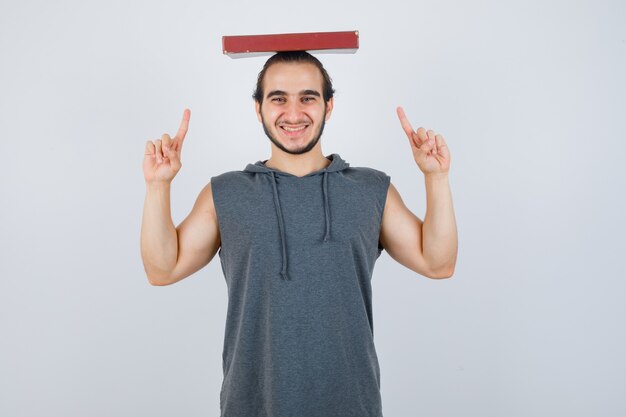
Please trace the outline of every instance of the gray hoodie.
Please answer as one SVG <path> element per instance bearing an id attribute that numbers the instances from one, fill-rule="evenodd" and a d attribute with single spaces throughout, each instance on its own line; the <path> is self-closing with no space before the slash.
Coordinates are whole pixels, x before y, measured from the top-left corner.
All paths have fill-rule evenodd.
<path id="1" fill-rule="evenodd" d="M 371 279 L 375 262 L 383 250 L 379 242 L 380 228 L 390 177 L 382 171 L 364 167 L 351 167 L 337 154 L 332 154 L 330 166 L 301 177 L 267 167 L 262 161 L 247 165 L 244 171 L 231 171 L 211 178 L 213 196 L 221 235 L 220 260 L 228 290 L 228 301 L 223 354 L 224 377 L 220 397 L 221 417 L 319 417 L 331 416 L 382 417 L 379 367 L 373 339 L 373 324 Z"/>

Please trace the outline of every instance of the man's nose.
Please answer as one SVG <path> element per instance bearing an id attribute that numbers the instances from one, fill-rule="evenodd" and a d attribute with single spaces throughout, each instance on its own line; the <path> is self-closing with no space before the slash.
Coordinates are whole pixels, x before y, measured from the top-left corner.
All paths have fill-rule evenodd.
<path id="1" fill-rule="evenodd" d="M 290 121 L 297 121 L 303 119 L 303 108 L 304 108 L 303 104 L 296 100 L 297 101 L 292 101 L 288 103 L 285 109 L 285 117 Z"/>

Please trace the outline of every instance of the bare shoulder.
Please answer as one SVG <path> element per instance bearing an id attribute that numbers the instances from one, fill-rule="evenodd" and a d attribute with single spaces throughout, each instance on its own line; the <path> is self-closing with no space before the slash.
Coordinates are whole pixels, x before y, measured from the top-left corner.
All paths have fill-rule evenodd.
<path id="1" fill-rule="evenodd" d="M 405 205 L 399 192 L 392 182 L 390 182 L 387 193 L 383 215 L 383 217 L 394 217 L 407 209 Z"/>
<path id="2" fill-rule="evenodd" d="M 195 247 L 202 248 L 208 246 L 212 249 L 218 247 L 221 242 L 220 230 L 217 220 L 217 213 L 215 209 L 215 204 L 213 200 L 213 193 L 210 181 L 200 192 L 187 218 L 178 226 L 179 240 L 183 238 L 188 238 L 193 241 Z"/>
<path id="3" fill-rule="evenodd" d="M 421 238 L 423 221 L 408 209 L 402 199 L 396 187 L 390 183 L 383 213 L 380 240 L 381 244 L 392 258 L 404 266 L 422 275 L 429 277 L 432 275 L 430 272 L 423 256 Z"/>
<path id="4" fill-rule="evenodd" d="M 221 238 L 214 205 L 211 186 L 209 182 L 200 192 L 190 213 L 177 227 L 178 241 L 178 257 L 176 265 L 172 272 L 168 283 L 173 283 L 191 275 L 209 263 L 221 245 Z"/>
<path id="5" fill-rule="evenodd" d="M 216 212 L 213 198 L 213 194 L 211 182 L 208 182 L 200 192 L 196 203 L 199 207 L 198 208 L 203 211 L 208 212 L 211 216 L 216 218 Z"/>

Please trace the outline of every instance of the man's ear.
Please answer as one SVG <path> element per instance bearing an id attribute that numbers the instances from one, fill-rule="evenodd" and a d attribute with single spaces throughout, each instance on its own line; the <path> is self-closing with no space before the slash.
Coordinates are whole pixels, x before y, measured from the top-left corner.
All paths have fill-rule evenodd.
<path id="1" fill-rule="evenodd" d="M 331 115 L 333 108 L 334 102 L 334 98 L 331 97 L 328 101 L 326 106 L 326 110 L 325 121 L 328 121 Z"/>
<path id="2" fill-rule="evenodd" d="M 255 100 L 255 111 L 259 122 L 262 122 L 261 113 L 260 114 L 261 106 L 258 101 Z"/>

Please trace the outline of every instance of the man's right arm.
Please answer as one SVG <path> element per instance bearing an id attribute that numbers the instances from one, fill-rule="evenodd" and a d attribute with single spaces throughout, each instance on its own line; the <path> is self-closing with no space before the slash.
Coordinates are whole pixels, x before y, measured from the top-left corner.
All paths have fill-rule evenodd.
<path id="1" fill-rule="evenodd" d="M 220 247 L 220 239 L 219 230 L 210 183 L 206 185 L 199 195 L 192 210 L 185 220 L 176 229 L 171 219 L 170 204 L 170 183 L 147 184 L 147 189 L 142 223 L 141 238 L 141 252 L 145 270 L 150 284 L 159 286 L 172 284 L 189 276 L 208 264 Z"/>
<path id="2" fill-rule="evenodd" d="M 190 110 L 185 108 L 179 130 L 173 139 L 167 134 L 163 134 L 161 139 L 146 142 L 143 164 L 143 171 L 147 189 L 144 206 L 141 233 L 141 253 L 144 266 L 149 282 L 153 285 L 170 285 L 194 273 L 210 262 L 220 246 L 220 236 L 210 183 L 202 190 L 190 214 L 176 229 L 171 219 L 170 200 L 170 187 L 173 179 L 182 166 L 180 158 L 182 147 L 188 128 L 190 117 Z"/>

